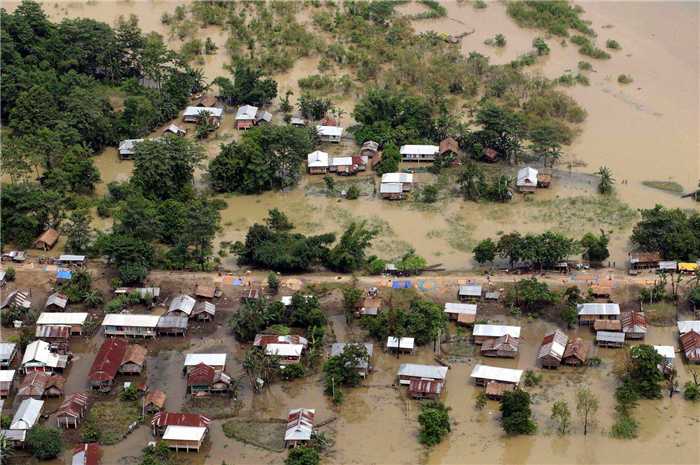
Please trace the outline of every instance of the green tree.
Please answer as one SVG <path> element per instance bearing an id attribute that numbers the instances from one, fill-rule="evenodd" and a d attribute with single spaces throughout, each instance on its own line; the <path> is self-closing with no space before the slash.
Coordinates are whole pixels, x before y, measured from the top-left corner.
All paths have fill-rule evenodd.
<path id="1" fill-rule="evenodd" d="M 495 258 L 497 249 L 497 245 L 489 238 L 488 238 L 481 241 L 473 250 L 474 258 L 478 263 L 482 264 L 488 262 L 492 262 Z"/>
<path id="2" fill-rule="evenodd" d="M 548 45 L 543 37 L 535 37 L 532 42 L 532 46 L 535 50 L 538 56 L 544 55 L 548 55 L 550 53 L 550 49 Z"/>
<path id="3" fill-rule="evenodd" d="M 569 424 L 571 416 L 571 413 L 566 402 L 564 401 L 558 401 L 553 404 L 552 408 L 552 412 L 550 418 L 551 419 L 559 423 L 559 430 L 562 434 L 566 434 Z"/>
<path id="4" fill-rule="evenodd" d="M 288 457 L 284 460 L 285 465 L 316 465 L 320 464 L 321 460 L 319 453 L 315 450 L 302 445 L 289 450 Z"/>
<path id="5" fill-rule="evenodd" d="M 611 194 L 613 190 L 615 181 L 612 177 L 612 173 L 609 168 L 605 167 L 600 167 L 600 168 L 596 175 L 600 176 L 599 182 L 597 188 L 599 193 L 605 195 Z"/>
<path id="6" fill-rule="evenodd" d="M 219 90 L 219 97 L 228 104 L 235 104 L 240 105 L 249 104 L 253 105 L 270 103 L 277 95 L 277 82 L 270 78 L 264 78 L 264 71 L 253 69 L 245 65 L 243 61 L 240 61 L 236 68 L 229 66 L 224 66 L 234 77 L 233 83 L 229 78 L 219 76 L 212 81 L 212 85 L 218 86 Z"/>
<path id="7" fill-rule="evenodd" d="M 581 240 L 580 243 L 584 250 L 582 257 L 588 260 L 590 264 L 598 265 L 608 258 L 610 254 L 608 249 L 609 237 L 601 228 L 601 234 L 598 238 L 592 233 L 585 234 Z"/>
<path id="8" fill-rule="evenodd" d="M 468 161 L 465 167 L 459 172 L 457 180 L 461 194 L 465 200 L 477 201 L 485 195 L 487 187 L 485 175 L 483 169 L 473 161 Z"/>
<path id="9" fill-rule="evenodd" d="M 268 287 L 270 291 L 274 294 L 277 294 L 279 289 L 280 283 L 280 281 L 277 275 L 274 271 L 270 271 L 268 274 L 267 283 L 268 281 Z"/>
<path id="10" fill-rule="evenodd" d="M 328 358 L 323 368 L 325 393 L 336 396 L 333 401 L 343 398 L 337 396 L 342 387 L 354 387 L 359 385 L 362 379 L 356 367 L 369 365 L 370 357 L 365 344 L 346 344 L 342 353 Z"/>
<path id="11" fill-rule="evenodd" d="M 537 311 L 547 306 L 555 305 L 558 295 L 555 291 L 551 291 L 546 283 L 538 281 L 536 277 L 530 277 L 532 278 L 519 280 L 516 285 L 517 297 L 516 301 L 519 306 L 530 311 Z"/>
<path id="12" fill-rule="evenodd" d="M 584 429 L 584 435 L 586 435 L 589 427 L 595 427 L 597 424 L 597 413 L 600 406 L 600 402 L 593 392 L 583 387 L 576 392 L 576 403 L 577 413 L 582 422 Z"/>
<path id="13" fill-rule="evenodd" d="M 476 404 L 476 408 L 480 410 L 484 408 L 487 404 L 487 397 L 484 392 L 485 391 L 479 391 L 479 394 L 477 395 Z"/>
<path id="14" fill-rule="evenodd" d="M 657 367 L 663 363 L 663 359 L 653 346 L 646 344 L 639 344 L 631 348 L 630 352 L 633 362 L 633 367 L 631 376 L 641 397 L 651 399 L 662 398 L 661 387 L 659 383 L 663 380 L 663 374 Z"/>
<path id="15" fill-rule="evenodd" d="M 83 300 L 85 304 L 89 307 L 96 308 L 101 307 L 104 303 L 104 296 L 100 290 L 93 290 L 95 291 L 90 291 L 83 294 Z"/>
<path id="16" fill-rule="evenodd" d="M 500 410 L 502 414 L 501 423 L 505 432 L 509 434 L 532 434 L 536 431 L 537 427 L 532 418 L 532 412 L 530 406 L 532 402 L 529 393 L 521 390 L 517 390 L 513 392 L 505 392 L 501 404 Z"/>
<path id="17" fill-rule="evenodd" d="M 360 301 L 364 293 L 362 289 L 355 287 L 345 287 L 342 291 L 343 298 L 342 305 L 343 310 L 347 323 L 351 320 L 354 314 L 355 307 Z"/>
<path id="18" fill-rule="evenodd" d="M 338 243 L 328 254 L 327 265 L 332 269 L 346 273 L 355 271 L 361 269 L 366 262 L 365 255 L 365 251 L 371 244 L 372 239 L 379 233 L 375 228 L 368 228 L 366 220 L 359 223 L 355 222 L 351 222 L 346 230 L 341 237 Z"/>
<path id="19" fill-rule="evenodd" d="M 42 460 L 48 460 L 57 456 L 63 449 L 62 445 L 63 441 L 61 434 L 57 429 L 39 425 L 35 425 L 27 434 L 27 445 L 37 459 Z"/>
<path id="20" fill-rule="evenodd" d="M 654 208 L 641 210 L 641 220 L 635 225 L 630 240 L 640 246 L 643 250 L 651 252 L 660 252 L 668 260 L 679 260 L 694 261 L 700 258 L 700 213 L 687 211 L 680 209 L 668 209 L 656 204 Z"/>
<path id="21" fill-rule="evenodd" d="M 438 195 L 438 190 L 436 186 L 430 185 L 426 185 L 423 189 L 421 199 L 423 203 L 436 203 Z"/>
<path id="22" fill-rule="evenodd" d="M 503 203 L 509 202 L 513 197 L 513 191 L 514 179 L 505 174 L 499 174 L 496 178 L 492 179 L 491 183 L 487 188 L 487 196 L 493 201 Z"/>
<path id="23" fill-rule="evenodd" d="M 269 217 L 263 220 L 268 227 L 272 230 L 276 232 L 284 232 L 289 231 L 295 227 L 289 218 L 275 207 L 275 208 L 268 210 Z"/>
<path id="24" fill-rule="evenodd" d="M 440 443 L 445 436 L 451 431 L 449 416 L 450 407 L 446 407 L 442 401 L 438 399 L 422 401 L 419 405 L 421 412 L 417 420 L 421 426 L 419 437 L 420 442 L 429 447 Z"/>
<path id="25" fill-rule="evenodd" d="M 417 274 L 425 269 L 427 265 L 427 262 L 425 258 L 416 254 L 414 249 L 410 249 L 396 264 L 397 270 L 402 272 L 407 275 Z"/>
<path id="26" fill-rule="evenodd" d="M 357 184 L 353 183 L 348 187 L 345 198 L 348 200 L 354 200 L 359 198 L 360 194 L 360 190 Z"/>
<path id="27" fill-rule="evenodd" d="M 80 254 L 86 251 L 92 240 L 92 230 L 91 226 L 92 216 L 84 209 L 76 209 L 69 218 L 70 223 L 63 227 L 64 234 L 68 236 L 66 247 L 67 251 L 76 254 Z"/>
<path id="28" fill-rule="evenodd" d="M 381 158 L 376 168 L 377 174 L 381 176 L 386 173 L 398 172 L 401 157 L 400 152 L 397 146 L 393 144 L 387 144 L 383 150 Z"/>

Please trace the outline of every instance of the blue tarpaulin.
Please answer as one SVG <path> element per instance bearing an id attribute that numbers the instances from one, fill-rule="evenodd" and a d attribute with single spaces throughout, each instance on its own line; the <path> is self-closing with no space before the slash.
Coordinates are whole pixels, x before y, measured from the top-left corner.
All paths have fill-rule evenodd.
<path id="1" fill-rule="evenodd" d="M 70 280 L 72 275 L 70 271 L 64 271 L 66 270 L 62 271 L 59 271 L 57 275 L 57 279 L 63 279 Z"/>
<path id="2" fill-rule="evenodd" d="M 393 281 L 392 286 L 393 289 L 406 289 L 411 288 L 411 282 L 409 281 Z"/>

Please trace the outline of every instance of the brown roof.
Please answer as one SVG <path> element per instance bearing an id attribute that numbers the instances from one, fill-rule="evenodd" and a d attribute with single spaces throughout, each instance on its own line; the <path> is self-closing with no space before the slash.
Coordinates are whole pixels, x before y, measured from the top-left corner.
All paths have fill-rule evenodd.
<path id="1" fill-rule="evenodd" d="M 82 412 L 86 409 L 87 405 L 87 396 L 82 393 L 75 393 L 65 398 L 63 402 L 57 412 L 57 416 L 61 416 L 65 415 L 75 417 L 79 417 Z"/>
<path id="2" fill-rule="evenodd" d="M 684 334 L 680 336 L 681 343 L 687 358 L 690 360 L 700 360 L 700 333 L 696 332 L 696 331 L 692 329 Z"/>
<path id="3" fill-rule="evenodd" d="M 490 159 L 495 160 L 499 154 L 496 150 L 489 148 L 484 148 L 483 152 L 484 156 L 485 156 Z"/>
<path id="4" fill-rule="evenodd" d="M 198 285 L 196 286 L 196 290 L 195 292 L 196 296 L 206 298 L 213 298 L 215 294 L 217 288 L 213 285 L 208 286 L 202 285 Z"/>
<path id="5" fill-rule="evenodd" d="M 590 344 L 582 339 L 580 338 L 576 338 L 568 342 L 563 358 L 565 359 L 572 356 L 582 361 L 585 361 L 590 350 Z"/>
<path id="6" fill-rule="evenodd" d="M 324 126 L 336 126 L 337 124 L 336 120 L 330 116 L 326 115 L 320 122 L 319 125 Z"/>
<path id="7" fill-rule="evenodd" d="M 90 443 L 86 444 L 76 444 L 74 447 L 74 457 L 80 453 L 84 451 L 84 460 L 82 465 L 98 465 L 100 461 L 99 458 L 99 443 Z M 76 464 L 75 460 L 73 460 L 72 464 Z"/>
<path id="8" fill-rule="evenodd" d="M 211 422 L 211 418 L 204 415 L 193 413 L 178 413 L 160 412 L 155 414 L 152 420 L 152 426 L 180 426 L 203 427 L 209 427 Z"/>
<path id="9" fill-rule="evenodd" d="M 622 332 L 628 333 L 626 332 L 640 333 L 646 333 L 647 329 L 647 324 L 646 319 L 644 313 L 638 312 L 630 312 L 622 314 L 620 319 Z"/>
<path id="10" fill-rule="evenodd" d="M 27 397 L 38 396 L 38 397 L 42 396 L 47 387 L 51 375 L 46 372 L 35 371 L 26 375 L 19 387 L 17 393 L 20 396 Z"/>
<path id="11" fill-rule="evenodd" d="M 65 390 L 64 389 L 66 380 L 63 376 L 57 374 L 53 374 L 55 375 L 50 376 L 46 385 L 46 389 L 53 387 L 61 391 Z"/>
<path id="12" fill-rule="evenodd" d="M 451 151 L 457 153 L 459 149 L 458 143 L 454 138 L 448 137 L 440 142 L 439 147 L 439 153 L 442 154 L 447 151 Z"/>
<path id="13" fill-rule="evenodd" d="M 621 331 L 622 329 L 621 322 L 618 320 L 602 320 L 598 319 L 594 321 L 594 331 Z"/>
<path id="14" fill-rule="evenodd" d="M 146 406 L 151 404 L 155 405 L 159 408 L 163 408 L 166 399 L 166 395 L 163 391 L 157 390 L 149 392 L 145 399 Z"/>
<path id="15" fill-rule="evenodd" d="M 373 158 L 371 163 L 373 170 L 378 164 L 381 159 L 383 151 L 378 151 Z"/>
<path id="16" fill-rule="evenodd" d="M 198 104 L 197 106 L 202 107 L 212 107 L 216 106 L 218 101 L 216 97 L 212 96 L 205 96 Z"/>
<path id="17" fill-rule="evenodd" d="M 489 382 L 486 386 L 485 395 L 499 398 L 503 396 L 504 392 L 514 392 L 516 388 L 515 385 L 496 382 Z"/>
<path id="18" fill-rule="evenodd" d="M 481 351 L 501 350 L 517 352 L 519 347 L 519 339 L 506 334 L 505 336 L 494 339 L 490 339 L 483 343 L 481 347 Z"/>
<path id="19" fill-rule="evenodd" d="M 440 394 L 442 389 L 442 382 L 435 380 L 413 378 L 410 382 L 410 386 L 409 390 L 412 392 L 426 393 L 431 394 Z"/>
<path id="20" fill-rule="evenodd" d="M 259 291 L 254 289 L 249 289 L 251 290 L 245 290 L 243 293 L 243 298 L 246 299 L 257 299 L 259 296 Z"/>
<path id="21" fill-rule="evenodd" d="M 476 314 L 459 313 L 457 317 L 457 321 L 458 323 L 467 324 L 472 324 L 474 323 L 476 318 Z"/>
<path id="22" fill-rule="evenodd" d="M 612 291 L 612 288 L 608 286 L 591 286 L 592 294 L 595 295 L 610 295 Z"/>
<path id="23" fill-rule="evenodd" d="M 653 262 L 657 262 L 661 260 L 661 256 L 659 252 L 639 252 L 635 253 L 630 253 L 630 260 L 635 260 L 641 263 Z"/>
<path id="24" fill-rule="evenodd" d="M 42 233 L 34 242 L 35 243 L 42 242 L 46 244 L 51 247 L 57 242 L 60 235 L 54 228 L 49 228 Z"/>
<path id="25" fill-rule="evenodd" d="M 142 367 L 147 357 L 147 349 L 143 346 L 135 344 L 128 347 L 121 361 L 120 366 L 126 363 L 133 363 Z"/>
<path id="26" fill-rule="evenodd" d="M 188 387 L 197 386 L 211 386 L 213 383 L 215 375 L 215 371 L 214 368 L 203 363 L 194 366 L 189 372 L 187 385 Z"/>
<path id="27" fill-rule="evenodd" d="M 538 182 L 547 183 L 551 182 L 552 176 L 551 174 L 542 173 L 538 173 L 537 178 Z"/>
<path id="28" fill-rule="evenodd" d="M 129 344 L 125 338 L 109 338 L 104 341 L 95 359 L 88 376 L 88 380 L 96 382 L 113 380 L 116 375 Z"/>

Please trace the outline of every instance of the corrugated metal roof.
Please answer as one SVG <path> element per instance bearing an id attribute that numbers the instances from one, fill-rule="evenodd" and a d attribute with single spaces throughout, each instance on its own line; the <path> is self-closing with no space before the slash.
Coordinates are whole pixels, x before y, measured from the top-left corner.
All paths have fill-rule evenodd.
<path id="1" fill-rule="evenodd" d="M 445 313 L 460 314 L 476 314 L 477 309 L 477 305 L 473 304 L 448 303 L 447 303 L 445 305 Z"/>
<path id="2" fill-rule="evenodd" d="M 284 344 L 273 343 L 265 345 L 265 352 L 267 355 L 292 356 L 301 356 L 303 345 L 299 344 Z"/>
<path id="3" fill-rule="evenodd" d="M 155 298 L 159 297 L 160 293 L 160 287 L 135 288 L 126 287 L 122 287 L 115 290 L 115 294 L 127 294 L 135 291 L 140 293 L 141 297 L 144 297 L 146 293 L 149 293 Z"/>
<path id="4" fill-rule="evenodd" d="M 518 370 L 505 368 L 486 366 L 478 363 L 473 370 L 470 376 L 472 378 L 500 381 L 510 383 L 519 384 L 523 371 L 524 370 Z"/>
<path id="5" fill-rule="evenodd" d="M 27 432 L 26 430 L 19 430 L 5 429 L 0 431 L 0 436 L 4 437 L 7 441 L 17 441 L 22 442 L 26 440 L 26 436 Z"/>
<path id="6" fill-rule="evenodd" d="M 74 453 L 72 461 L 72 465 L 98 465 L 99 461 L 99 443 L 90 443 L 88 444 L 76 444 L 74 447 Z"/>
<path id="7" fill-rule="evenodd" d="M 203 363 L 210 366 L 225 366 L 226 362 L 227 354 L 223 353 L 219 353 L 215 354 L 187 354 L 186 359 L 184 363 L 185 366 L 194 366 Z"/>
<path id="8" fill-rule="evenodd" d="M 8 360 L 12 355 L 16 349 L 17 344 L 15 343 L 4 342 L 0 343 L 0 360 Z"/>
<path id="9" fill-rule="evenodd" d="M 45 338 L 56 339 L 69 339 L 71 334 L 71 326 L 65 325 L 42 325 L 42 326 L 36 326 L 35 337 L 39 339 Z"/>
<path id="10" fill-rule="evenodd" d="M 316 128 L 318 134 L 322 136 L 335 137 L 342 137 L 343 128 L 336 126 L 325 126 L 317 125 Z"/>
<path id="11" fill-rule="evenodd" d="M 98 352 L 87 378 L 90 382 L 95 382 L 110 381 L 114 379 L 121 364 L 124 356 L 129 346 L 128 341 L 124 338 L 106 338 Z"/>
<path id="12" fill-rule="evenodd" d="M 206 427 L 178 426 L 168 426 L 163 436 L 163 440 L 190 441 L 200 441 L 204 436 L 206 432 Z"/>
<path id="13" fill-rule="evenodd" d="M 22 363 L 23 365 L 32 361 L 36 361 L 47 364 L 51 354 L 49 350 L 49 343 L 42 341 L 35 341 L 26 346 L 25 352 Z"/>
<path id="14" fill-rule="evenodd" d="M 79 262 L 85 261 L 86 257 L 85 255 L 60 255 L 58 260 L 60 261 Z"/>
<path id="15" fill-rule="evenodd" d="M 675 359 L 675 348 L 672 346 L 653 346 L 656 351 L 663 357 L 667 359 Z"/>
<path id="16" fill-rule="evenodd" d="M 413 173 L 393 172 L 395 173 L 384 173 L 381 179 L 381 183 L 413 183 Z"/>
<path id="17" fill-rule="evenodd" d="M 116 326 L 133 327 L 156 328 L 158 321 L 161 317 L 156 315 L 142 314 L 106 314 L 101 326 Z"/>
<path id="18" fill-rule="evenodd" d="M 308 340 L 302 336 L 294 335 L 276 335 L 258 334 L 255 338 L 253 345 L 255 347 L 263 347 L 269 344 L 300 344 L 304 346 L 304 349 L 308 344 Z"/>
<path id="19" fill-rule="evenodd" d="M 539 359 L 550 356 L 560 361 L 562 360 L 568 340 L 568 336 L 564 332 L 559 329 L 557 329 L 546 333 L 539 351 L 538 358 Z"/>
<path id="20" fill-rule="evenodd" d="M 462 296 L 462 295 L 467 296 L 477 297 L 481 296 L 482 290 L 482 286 L 472 285 L 460 285 L 459 290 L 459 295 Z"/>
<path id="21" fill-rule="evenodd" d="M 531 167 L 527 167 L 522 169 L 518 172 L 517 181 L 517 186 L 537 187 L 537 179 L 538 171 Z"/>
<path id="22" fill-rule="evenodd" d="M 156 327 L 161 329 L 172 328 L 186 329 L 188 326 L 188 317 L 184 316 L 179 316 L 168 315 L 164 316 L 161 316 Z"/>
<path id="23" fill-rule="evenodd" d="M 16 370 L 0 370 L 0 382 L 9 382 L 13 380 L 15 376 L 16 372 Z"/>
<path id="24" fill-rule="evenodd" d="M 331 356 L 336 356 L 342 354 L 346 346 L 359 345 L 361 344 L 347 343 L 333 343 L 331 350 Z M 367 369 L 369 364 L 369 360 L 360 360 L 356 362 L 355 368 Z M 363 343 L 368 353 L 370 360 L 373 354 L 373 344 L 369 343 Z"/>
<path id="25" fill-rule="evenodd" d="M 48 297 L 45 306 L 45 308 L 51 305 L 55 305 L 61 308 L 65 308 L 68 302 L 68 298 L 64 295 L 59 293 L 54 293 Z"/>
<path id="26" fill-rule="evenodd" d="M 620 310 L 619 305 L 616 303 L 586 303 L 577 305 L 578 315 L 620 315 Z"/>
<path id="27" fill-rule="evenodd" d="M 173 300 L 169 308 L 168 313 L 176 311 L 179 311 L 189 315 L 191 314 L 193 309 L 196 302 L 195 299 L 187 295 L 180 295 Z"/>
<path id="28" fill-rule="evenodd" d="M 152 426 L 169 426 L 173 425 L 184 426 L 195 426 L 208 427 L 211 423 L 211 418 L 207 416 L 194 413 L 180 413 L 158 412 L 154 416 L 151 422 Z"/>
<path id="29" fill-rule="evenodd" d="M 65 398 L 63 402 L 59 408 L 57 412 L 57 416 L 68 416 L 78 418 L 83 411 L 87 408 L 87 401 L 88 399 L 86 395 L 82 393 L 74 393 Z"/>
<path id="30" fill-rule="evenodd" d="M 51 374 L 47 372 L 35 371 L 25 376 L 17 391 L 17 395 L 24 397 L 39 397 L 43 396 Z"/>
<path id="31" fill-rule="evenodd" d="M 644 313 L 638 312 L 629 312 L 621 314 L 621 325 L 623 333 L 631 332 L 636 333 L 647 333 L 647 326 L 646 319 Z"/>
<path id="32" fill-rule="evenodd" d="M 315 409 L 297 408 L 299 409 L 292 409 L 289 414 L 285 434 L 285 441 L 305 440 L 309 440 L 311 437 L 315 413 Z"/>
<path id="33" fill-rule="evenodd" d="M 429 394 L 440 394 L 443 386 L 443 382 L 435 380 L 431 380 L 414 378 L 410 380 L 409 391 L 414 392 Z"/>
<path id="34" fill-rule="evenodd" d="M 403 191 L 403 187 L 401 183 L 388 183 L 382 182 L 380 186 L 380 194 L 399 194 Z"/>
<path id="35" fill-rule="evenodd" d="M 434 155 L 438 153 L 440 149 L 439 146 L 431 145 L 405 145 L 400 147 L 400 155 Z"/>
<path id="36" fill-rule="evenodd" d="M 507 334 L 515 338 L 519 338 L 520 336 L 521 328 L 516 326 L 494 325 L 482 324 L 478 324 L 474 326 L 473 335 L 481 337 L 501 337 Z"/>
<path id="37" fill-rule="evenodd" d="M 328 153 L 321 151 L 317 150 L 307 155 L 307 161 L 308 167 L 329 167 L 329 157 Z"/>
<path id="38" fill-rule="evenodd" d="M 700 321 L 679 321 L 677 324 L 680 333 L 683 334 L 691 330 L 691 329 L 697 331 L 695 332 L 700 332 Z"/>
<path id="39" fill-rule="evenodd" d="M 254 107 L 249 105 L 245 105 L 238 108 L 236 115 L 236 120 L 253 120 L 257 113 L 259 107 Z"/>
<path id="40" fill-rule="evenodd" d="M 389 336 L 387 342 L 387 347 L 390 348 L 413 349 L 415 344 L 415 338 L 411 338 L 405 337 L 401 338 L 400 343 L 396 337 Z"/>
<path id="41" fill-rule="evenodd" d="M 677 269 L 677 265 L 676 261 L 660 261 L 659 264 L 659 268 L 663 270 L 675 270 Z"/>
<path id="42" fill-rule="evenodd" d="M 30 430 L 38 420 L 44 404 L 42 400 L 30 399 L 23 400 L 13 418 L 10 429 L 15 430 Z"/>
<path id="43" fill-rule="evenodd" d="M 213 315 L 215 315 L 216 310 L 216 306 L 213 304 L 209 302 L 202 302 L 196 306 L 194 312 L 194 314 L 207 313 Z"/>
<path id="44" fill-rule="evenodd" d="M 687 358 L 692 361 L 699 360 L 700 358 L 700 334 L 694 330 L 690 330 L 690 331 L 686 333 L 681 335 L 680 340 Z"/>
<path id="45" fill-rule="evenodd" d="M 42 312 L 40 315 L 36 323 L 38 325 L 82 325 L 88 317 L 88 313 L 84 313 L 70 312 L 66 313 L 58 312 Z"/>
<path id="46" fill-rule="evenodd" d="M 209 112 L 211 117 L 221 117 L 224 109 L 211 107 L 212 108 L 196 107 L 187 107 L 183 113 L 183 117 L 190 116 L 199 116 L 201 112 L 205 112 L 205 111 Z"/>
<path id="47" fill-rule="evenodd" d="M 484 343 L 481 347 L 481 352 L 490 351 L 508 351 L 517 352 L 519 347 L 519 339 L 513 337 L 507 334 L 505 336 L 490 340 Z"/>
<path id="48" fill-rule="evenodd" d="M 402 376 L 416 378 L 423 378 L 445 380 L 448 369 L 447 367 L 433 365 L 413 364 L 401 364 L 397 374 L 398 376 Z"/>
<path id="49" fill-rule="evenodd" d="M 624 343 L 625 339 L 624 333 L 618 332 L 597 331 L 596 336 L 596 340 L 598 341 L 615 342 L 619 342 Z"/>
<path id="50" fill-rule="evenodd" d="M 206 386 L 211 386 L 214 382 L 215 373 L 215 369 L 211 366 L 207 365 L 203 363 L 199 363 L 192 368 L 191 369 L 188 374 L 187 387 Z"/>

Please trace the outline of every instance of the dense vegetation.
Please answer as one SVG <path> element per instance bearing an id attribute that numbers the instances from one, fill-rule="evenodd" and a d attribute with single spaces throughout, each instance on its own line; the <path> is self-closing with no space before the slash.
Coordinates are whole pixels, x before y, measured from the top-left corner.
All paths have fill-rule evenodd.
<path id="1" fill-rule="evenodd" d="M 677 260 L 694 261 L 700 258 L 700 215 L 697 211 L 677 209 L 668 209 L 656 204 L 655 208 L 641 210 L 642 220 L 636 224 L 631 237 L 631 241 L 639 245 L 643 250 L 651 252 L 660 252 L 666 260 Z"/>

